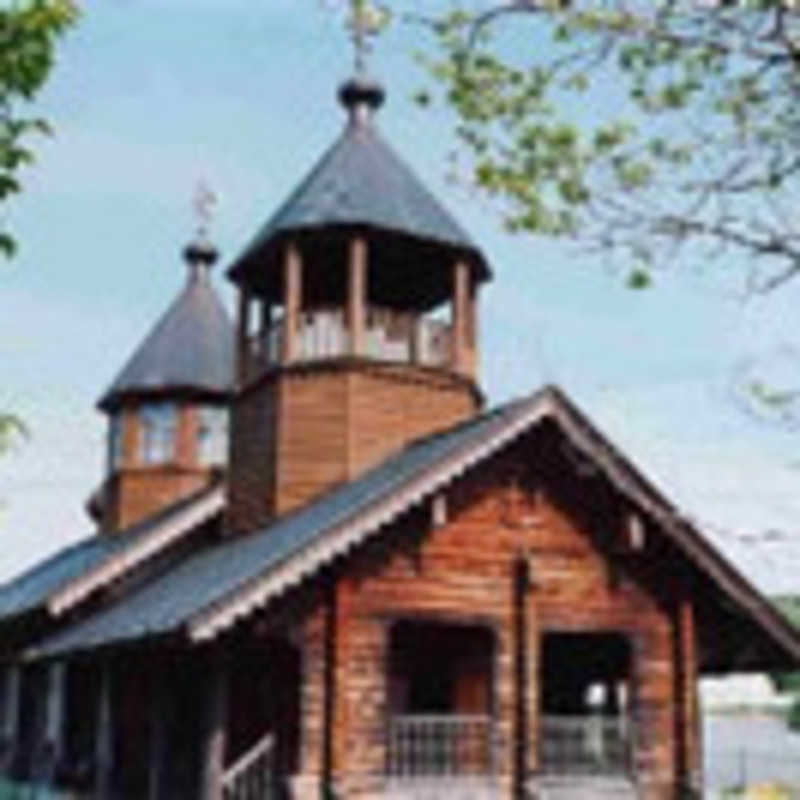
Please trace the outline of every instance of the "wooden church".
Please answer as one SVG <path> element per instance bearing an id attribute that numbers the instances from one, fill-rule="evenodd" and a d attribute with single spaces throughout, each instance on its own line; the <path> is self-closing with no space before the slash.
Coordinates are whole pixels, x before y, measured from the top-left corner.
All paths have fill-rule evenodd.
<path id="1" fill-rule="evenodd" d="M 190 275 L 186 287 L 99 402 L 108 419 L 108 475 L 90 503 L 99 531 L 0 588 L 0 756 L 7 792 L 24 785 L 51 797 L 146 800 L 409 799 L 629 798 L 675 800 L 702 794 L 702 751 L 697 678 L 709 672 L 798 668 L 800 635 L 558 388 L 547 387 L 508 405 L 486 410 L 478 379 L 480 289 L 493 275 L 481 251 L 380 136 L 374 118 L 385 96 L 380 86 L 360 77 L 344 84 L 339 95 L 348 117 L 343 133 L 229 269 L 239 297 L 236 324 L 230 324 L 209 280 L 214 248 L 199 240 L 186 251 Z"/>

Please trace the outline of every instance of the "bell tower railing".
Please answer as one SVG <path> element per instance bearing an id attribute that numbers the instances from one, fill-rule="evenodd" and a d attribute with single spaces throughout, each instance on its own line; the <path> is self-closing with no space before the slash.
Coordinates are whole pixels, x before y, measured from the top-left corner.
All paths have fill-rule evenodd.
<path id="1" fill-rule="evenodd" d="M 361 356 L 378 361 L 422 366 L 443 369 L 452 363 L 452 326 L 444 321 L 394 309 L 371 306 L 366 309 Z M 303 363 L 345 357 L 353 353 L 345 311 L 341 308 L 319 308 L 298 313 L 293 363 Z M 282 318 L 248 337 L 246 377 L 250 380 L 283 363 L 284 350 L 283 341 L 285 327 Z"/>

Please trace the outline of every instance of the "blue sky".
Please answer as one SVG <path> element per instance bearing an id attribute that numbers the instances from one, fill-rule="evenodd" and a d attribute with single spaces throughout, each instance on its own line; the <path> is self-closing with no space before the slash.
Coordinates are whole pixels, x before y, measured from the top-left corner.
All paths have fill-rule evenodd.
<path id="1" fill-rule="evenodd" d="M 319 0 L 85 0 L 83 20 L 61 48 L 59 65 L 38 104 L 55 126 L 57 136 L 41 145 L 38 165 L 27 173 L 25 194 L 13 203 L 9 220 L 22 245 L 18 259 L 0 267 L 0 351 L 3 367 L 0 406 L 19 412 L 31 426 L 33 439 L 0 462 L 0 581 L 66 542 L 92 532 L 81 505 L 102 477 L 104 424 L 92 406 L 131 351 L 178 291 L 185 277 L 179 253 L 194 229 L 190 198 L 199 179 L 208 182 L 220 197 L 212 233 L 224 256 L 216 281 L 230 305 L 224 269 L 339 132 L 343 116 L 333 97 L 338 83 L 348 75 L 352 56 L 338 18 Z M 786 343 L 800 343 L 799 283 L 761 300 L 744 302 L 727 276 L 741 267 L 687 262 L 678 274 L 660 277 L 654 290 L 636 293 L 624 288 L 625 264 L 611 269 L 558 242 L 506 235 L 488 201 L 447 182 L 445 161 L 452 143 L 452 120 L 444 110 L 420 111 L 410 99 L 421 78 L 411 54 L 426 43 L 420 30 L 398 24 L 378 46 L 374 65 L 390 94 L 378 120 L 385 135 L 483 246 L 495 268 L 496 280 L 482 298 L 483 380 L 492 403 L 532 390 L 544 382 L 559 382 L 692 518 L 698 518 L 765 590 L 800 590 L 800 547 L 793 538 L 800 515 L 797 433 L 755 422 L 730 397 L 731 374 L 743 359 L 775 353 Z M 790 537 L 765 539 L 761 533 L 777 526 Z M 592 103 L 578 113 L 592 115 Z"/>

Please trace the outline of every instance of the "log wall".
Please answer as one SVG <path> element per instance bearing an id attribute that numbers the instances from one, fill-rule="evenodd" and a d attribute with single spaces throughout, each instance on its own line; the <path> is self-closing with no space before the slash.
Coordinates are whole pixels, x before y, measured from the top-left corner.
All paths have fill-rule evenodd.
<path id="1" fill-rule="evenodd" d="M 693 694 L 696 669 L 685 603 L 679 615 L 655 571 L 616 563 L 602 542 L 618 540 L 620 514 L 610 513 L 601 518 L 566 504 L 562 491 L 550 478 L 526 476 L 519 449 L 475 470 L 447 491 L 448 522 L 432 531 L 428 509 L 417 510 L 356 554 L 342 568 L 327 606 L 311 617 L 305 631 L 305 684 L 301 710 L 303 743 L 300 770 L 306 792 L 325 781 L 325 725 L 329 727 L 330 779 L 344 798 L 380 798 L 385 787 L 388 650 L 392 625 L 400 619 L 484 625 L 494 636 L 492 703 L 499 723 L 498 751 L 502 796 L 513 797 L 512 788 L 536 775 L 538 754 L 539 656 L 542 637 L 547 632 L 622 633 L 631 644 L 637 738 L 635 766 L 641 800 L 674 800 L 677 795 L 678 747 L 684 747 L 683 763 L 696 764 L 697 719 L 685 705 Z M 515 581 L 522 554 L 531 578 L 523 595 L 523 615 L 515 607 Z M 325 687 L 325 620 L 335 620 L 335 645 L 330 649 L 332 685 Z M 683 618 L 683 635 L 676 638 L 676 623 Z M 514 747 L 524 737 L 522 754 Z M 678 671 L 679 651 L 685 663 Z"/>

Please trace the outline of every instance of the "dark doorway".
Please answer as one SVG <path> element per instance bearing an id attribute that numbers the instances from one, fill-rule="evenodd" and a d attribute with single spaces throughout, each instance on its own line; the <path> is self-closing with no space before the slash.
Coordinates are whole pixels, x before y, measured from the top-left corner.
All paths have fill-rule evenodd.
<path id="1" fill-rule="evenodd" d="M 613 633 L 570 633 L 549 633 L 543 636 L 540 665 L 540 724 L 539 728 L 541 768 L 546 772 L 562 774 L 583 773 L 627 773 L 631 766 L 633 731 L 631 715 L 632 661 L 630 642 L 624 635 Z"/>

